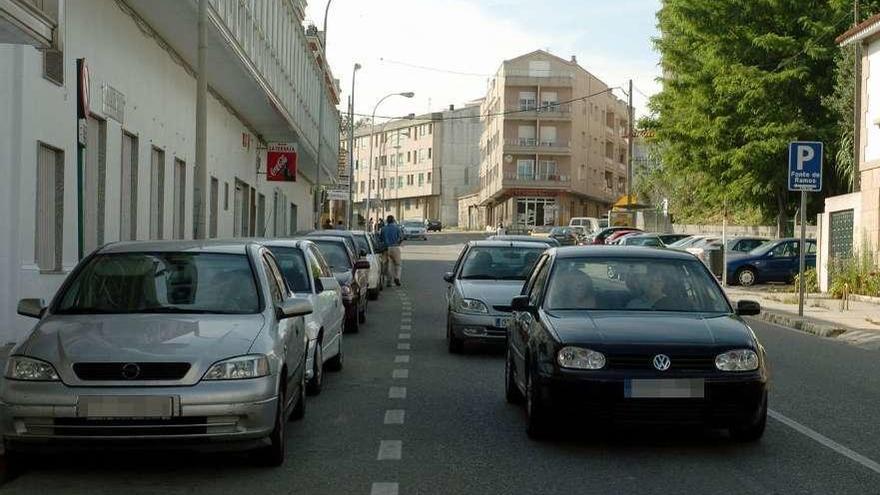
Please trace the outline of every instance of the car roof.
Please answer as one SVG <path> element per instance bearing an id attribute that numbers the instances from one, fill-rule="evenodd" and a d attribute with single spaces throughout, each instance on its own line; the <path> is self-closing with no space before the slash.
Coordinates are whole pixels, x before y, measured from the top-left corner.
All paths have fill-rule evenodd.
<path id="1" fill-rule="evenodd" d="M 328 230 L 317 230 L 310 232 L 305 236 L 310 237 L 321 236 L 342 237 L 353 237 L 354 233 L 352 231 L 346 230 L 326 229 Z"/>
<path id="2" fill-rule="evenodd" d="M 213 239 L 209 240 L 160 240 L 138 241 L 126 241 L 110 243 L 99 248 L 98 253 L 104 254 L 109 253 L 155 252 L 195 252 L 237 254 L 246 254 L 248 246 L 258 243 L 251 239 L 236 239 L 222 240 Z"/>
<path id="3" fill-rule="evenodd" d="M 485 240 L 500 241 L 513 241 L 535 243 L 544 243 L 556 246 L 559 242 L 548 237 L 542 237 L 526 235 L 515 235 L 494 235 Z"/>
<path id="4" fill-rule="evenodd" d="M 534 248 L 534 246 L 537 242 L 528 241 L 494 240 L 473 240 L 468 242 L 468 245 L 475 247 L 515 247 Z"/>
<path id="5" fill-rule="evenodd" d="M 576 246 L 552 248 L 558 258 L 652 258 L 691 261 L 697 259 L 691 254 L 686 252 L 673 250 L 659 250 L 653 247 L 631 246 L 596 245 L 594 246 Z"/>
<path id="6" fill-rule="evenodd" d="M 280 247 L 292 247 L 301 249 L 312 243 L 312 239 L 296 238 L 273 238 L 256 241 L 266 246 L 271 247 L 277 246 Z"/>
<path id="7" fill-rule="evenodd" d="M 339 243 L 346 245 L 346 237 L 342 236 L 329 236 L 309 235 L 307 239 L 314 242 L 319 241 L 323 241 Z"/>

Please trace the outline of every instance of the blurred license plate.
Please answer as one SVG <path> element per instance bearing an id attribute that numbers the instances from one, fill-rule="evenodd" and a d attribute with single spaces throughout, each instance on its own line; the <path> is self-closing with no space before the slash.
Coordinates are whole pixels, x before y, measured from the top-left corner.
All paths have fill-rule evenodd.
<path id="1" fill-rule="evenodd" d="M 705 394 L 705 387 L 703 379 L 634 379 L 625 381 L 625 389 L 624 394 L 626 398 L 704 398 Z"/>
<path id="2" fill-rule="evenodd" d="M 496 318 L 495 325 L 496 327 L 501 328 L 506 328 L 510 319 L 508 318 Z"/>
<path id="3" fill-rule="evenodd" d="M 166 396 L 80 396 L 78 400 L 77 417 L 94 418 L 165 418 L 173 416 L 173 398 Z"/>

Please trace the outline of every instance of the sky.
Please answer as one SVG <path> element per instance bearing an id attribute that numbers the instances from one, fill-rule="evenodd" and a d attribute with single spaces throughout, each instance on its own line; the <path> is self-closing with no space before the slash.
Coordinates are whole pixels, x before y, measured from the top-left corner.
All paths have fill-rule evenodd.
<path id="1" fill-rule="evenodd" d="M 662 0 L 332 0 L 327 23 L 327 57 L 335 77 L 339 79 L 343 90 L 341 110 L 345 111 L 352 84 L 352 68 L 357 61 L 362 66 L 355 79 L 355 113 L 370 114 L 379 99 L 390 93 L 415 92 L 414 98 L 390 97 L 381 104 L 376 116 L 399 116 L 443 110 L 453 103 L 457 107 L 485 95 L 488 81 L 503 61 L 541 48 L 567 60 L 574 54 L 580 65 L 611 86 L 625 87 L 631 77 L 635 87 L 634 100 L 637 116 L 645 115 L 648 95 L 658 92 L 659 58 L 650 41 L 657 33 L 655 16 Z M 324 16 L 325 0 L 309 0 L 306 19 L 321 28 Z"/>

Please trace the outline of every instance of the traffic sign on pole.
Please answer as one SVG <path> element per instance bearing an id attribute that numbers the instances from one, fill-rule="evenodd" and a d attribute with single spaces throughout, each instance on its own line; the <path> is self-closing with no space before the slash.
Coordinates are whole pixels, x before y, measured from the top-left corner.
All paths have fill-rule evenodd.
<path id="1" fill-rule="evenodd" d="M 822 171 L 824 146 L 822 142 L 809 142 L 803 141 L 790 143 L 789 150 L 788 173 L 788 190 L 793 191 L 819 192 L 822 188 Z"/>

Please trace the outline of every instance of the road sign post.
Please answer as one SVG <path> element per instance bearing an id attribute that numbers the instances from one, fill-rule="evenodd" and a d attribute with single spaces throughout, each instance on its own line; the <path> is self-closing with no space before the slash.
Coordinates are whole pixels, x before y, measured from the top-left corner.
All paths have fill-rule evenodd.
<path id="1" fill-rule="evenodd" d="M 801 191 L 800 205 L 801 227 L 799 249 L 799 307 L 798 314 L 803 319 L 803 314 L 805 291 L 805 263 L 806 241 L 806 192 L 819 192 L 822 188 L 823 142 L 791 142 L 789 148 L 788 179 L 788 191 Z"/>

